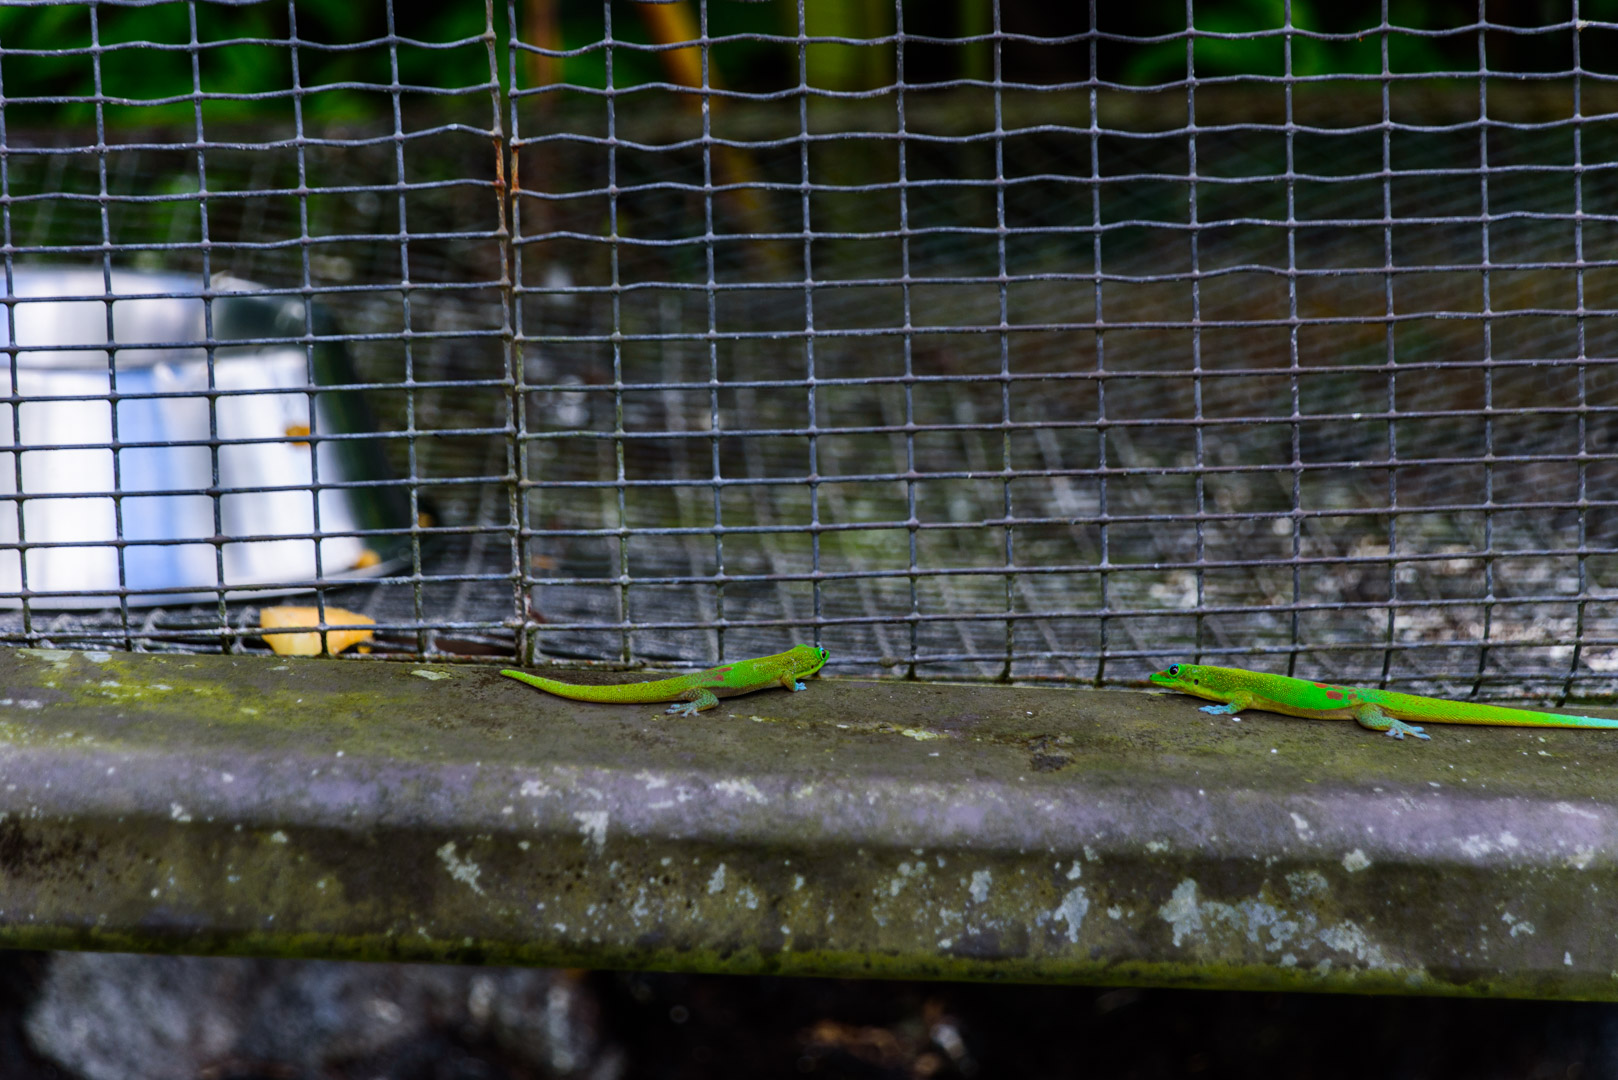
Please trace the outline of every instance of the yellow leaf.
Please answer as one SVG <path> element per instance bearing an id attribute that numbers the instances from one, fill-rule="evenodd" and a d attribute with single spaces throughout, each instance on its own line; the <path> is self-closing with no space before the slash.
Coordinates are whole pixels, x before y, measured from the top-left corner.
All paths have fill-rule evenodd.
<path id="1" fill-rule="evenodd" d="M 316 606 L 287 606 L 261 609 L 261 635 L 274 653 L 281 655 L 314 656 L 322 652 L 320 631 L 310 629 L 320 625 L 320 611 Z M 325 633 L 329 650 L 333 655 L 374 637 L 373 631 L 358 629 L 329 629 Z M 359 624 L 374 625 L 375 620 L 367 616 L 338 607 L 326 606 L 325 621 L 328 626 Z"/>

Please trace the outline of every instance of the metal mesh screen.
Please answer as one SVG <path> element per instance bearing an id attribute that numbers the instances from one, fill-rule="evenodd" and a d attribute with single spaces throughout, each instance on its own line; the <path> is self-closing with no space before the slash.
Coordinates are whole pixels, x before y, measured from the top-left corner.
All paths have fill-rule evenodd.
<path id="1" fill-rule="evenodd" d="M 1618 266 L 1614 30 L 1576 2 L 1505 24 L 1485 4 L 1045 5 L 1034 3 L 524 3 L 368 10 L 302 1 L 278 4 L 27 4 L 0 9 L 0 177 L 8 374 L 0 429 L 0 639 L 14 643 L 256 651 L 259 610 L 297 592 L 377 619 L 376 655 L 705 664 L 816 640 L 843 673 L 1117 682 L 1180 658 L 1464 692 L 1606 695 L 1618 666 L 1614 269 Z"/>

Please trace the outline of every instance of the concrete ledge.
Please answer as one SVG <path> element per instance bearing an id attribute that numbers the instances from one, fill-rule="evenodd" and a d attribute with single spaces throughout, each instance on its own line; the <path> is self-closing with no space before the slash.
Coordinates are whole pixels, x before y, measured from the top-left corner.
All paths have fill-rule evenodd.
<path id="1" fill-rule="evenodd" d="M 1612 734 L 1434 726 L 1432 744 L 1400 744 L 1352 726 L 1251 715 L 1239 723 L 1199 713 L 1192 699 L 1139 693 L 819 680 L 806 693 L 758 692 L 691 720 L 664 719 L 654 706 L 593 706 L 552 699 L 479 667 L 0 649 L 0 946 L 502 962 L 692 970 L 1618 999 L 1618 739 Z"/>

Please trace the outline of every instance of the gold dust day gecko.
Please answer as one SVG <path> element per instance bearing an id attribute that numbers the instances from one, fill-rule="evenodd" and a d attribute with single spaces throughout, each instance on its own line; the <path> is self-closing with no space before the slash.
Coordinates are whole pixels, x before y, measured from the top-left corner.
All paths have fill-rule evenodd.
<path id="1" fill-rule="evenodd" d="M 1151 675 L 1149 682 L 1180 692 L 1219 702 L 1219 706 L 1203 706 L 1200 710 L 1212 714 L 1233 714 L 1249 708 L 1298 717 L 1316 719 L 1353 719 L 1364 727 L 1401 740 L 1408 734 L 1423 740 L 1431 738 L 1408 721 L 1504 726 L 1618 729 L 1618 719 L 1576 716 L 1438 699 L 1378 689 L 1344 687 L 1288 677 L 1207 665 L 1177 664 Z"/>
<path id="2" fill-rule="evenodd" d="M 717 706 L 719 698 L 735 696 L 778 685 L 796 691 L 807 689 L 801 679 L 819 671 L 828 660 L 828 652 L 824 648 L 801 644 L 785 652 L 760 658 L 734 662 L 691 674 L 652 681 L 594 685 L 571 684 L 508 669 L 500 673 L 561 697 L 587 702 L 624 703 L 681 702 L 668 708 L 667 713 L 688 716 Z"/>

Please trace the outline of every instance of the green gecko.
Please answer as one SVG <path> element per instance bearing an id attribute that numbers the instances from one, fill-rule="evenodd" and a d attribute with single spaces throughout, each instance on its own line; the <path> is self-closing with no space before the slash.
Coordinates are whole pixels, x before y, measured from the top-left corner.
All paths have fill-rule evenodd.
<path id="1" fill-rule="evenodd" d="M 688 716 L 717 706 L 719 698 L 735 696 L 778 685 L 794 691 L 806 690 L 802 679 L 820 670 L 827 661 L 829 653 L 824 648 L 801 644 L 783 653 L 727 664 L 691 674 L 652 681 L 597 685 L 571 684 L 508 669 L 500 673 L 564 698 L 588 702 L 625 703 L 680 702 L 665 710 L 669 714 Z"/>
<path id="2" fill-rule="evenodd" d="M 1618 729 L 1618 719 L 1587 717 L 1443 700 L 1378 689 L 1342 687 L 1288 677 L 1214 666 L 1178 664 L 1149 676 L 1151 683 L 1224 704 L 1200 708 L 1209 714 L 1232 714 L 1250 708 L 1310 719 L 1353 719 L 1366 728 L 1402 740 L 1407 734 L 1428 741 L 1422 727 L 1404 723 L 1409 720 L 1462 724 L 1599 729 Z"/>

